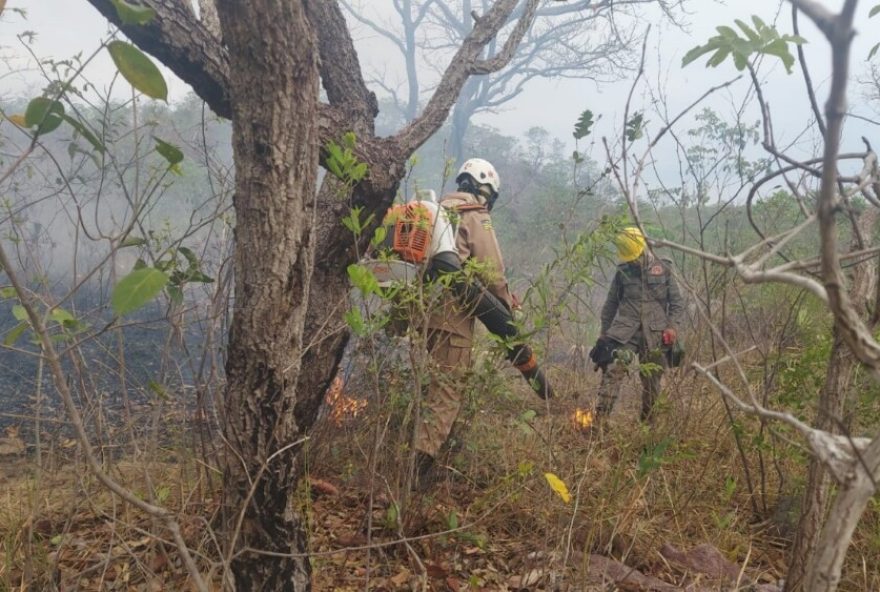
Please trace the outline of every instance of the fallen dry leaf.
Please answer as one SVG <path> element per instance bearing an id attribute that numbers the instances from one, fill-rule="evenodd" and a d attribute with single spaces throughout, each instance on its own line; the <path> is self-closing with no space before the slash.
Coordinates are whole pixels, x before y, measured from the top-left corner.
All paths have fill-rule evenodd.
<path id="1" fill-rule="evenodd" d="M 400 572 L 387 580 L 391 583 L 396 587 L 400 588 L 407 585 L 412 575 L 408 568 L 402 568 Z"/>
<path id="2" fill-rule="evenodd" d="M 430 563 L 426 563 L 426 571 L 429 577 L 435 579 L 441 579 L 445 578 L 448 574 L 448 570 L 441 565 Z"/>
<path id="3" fill-rule="evenodd" d="M 327 481 L 313 478 L 308 478 L 312 493 L 316 495 L 319 494 L 334 496 L 339 495 L 339 489 L 335 486 Z"/>
<path id="4" fill-rule="evenodd" d="M 508 586 L 514 589 L 520 589 L 535 585 L 541 578 L 544 572 L 534 569 L 522 575 L 516 575 L 508 578 Z"/>

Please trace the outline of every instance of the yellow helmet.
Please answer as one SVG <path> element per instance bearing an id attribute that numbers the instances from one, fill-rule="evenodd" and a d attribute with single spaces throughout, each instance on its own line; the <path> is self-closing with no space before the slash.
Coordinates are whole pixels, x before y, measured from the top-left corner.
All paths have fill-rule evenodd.
<path id="1" fill-rule="evenodd" d="M 640 229 L 636 227 L 626 227 L 615 237 L 614 241 L 617 248 L 619 261 L 623 263 L 631 262 L 639 257 L 644 251 L 646 247 L 646 240 Z"/>

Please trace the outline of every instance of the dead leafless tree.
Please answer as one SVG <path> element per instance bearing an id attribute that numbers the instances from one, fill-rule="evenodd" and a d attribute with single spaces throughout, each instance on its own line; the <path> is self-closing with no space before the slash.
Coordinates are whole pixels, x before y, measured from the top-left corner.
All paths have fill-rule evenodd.
<path id="1" fill-rule="evenodd" d="M 674 21 L 682 0 L 653 0 L 601 1 L 582 0 L 575 2 L 548 4 L 538 10 L 534 24 L 527 32 L 508 66 L 502 71 L 472 77 L 463 87 L 452 112 L 449 152 L 457 160 L 463 158 L 465 135 L 475 114 L 499 110 L 520 95 L 533 79 L 586 79 L 598 82 L 616 79 L 634 67 L 632 50 L 641 32 L 635 26 L 633 17 L 645 6 L 654 5 Z M 474 27 L 473 11 L 486 11 L 491 4 L 490 0 L 468 0 L 458 3 L 441 0 L 402 0 L 394 2 L 395 22 L 376 16 L 373 5 L 343 0 L 343 4 L 354 20 L 395 47 L 404 61 L 406 77 L 400 82 L 386 72 L 380 72 L 369 81 L 385 91 L 406 122 L 415 117 L 424 98 L 434 88 L 419 72 L 436 68 L 436 56 L 452 54 Z M 485 47 L 485 56 L 492 57 L 502 49 L 494 40 Z M 518 19 L 526 6 L 522 1 L 510 17 L 509 26 Z"/>

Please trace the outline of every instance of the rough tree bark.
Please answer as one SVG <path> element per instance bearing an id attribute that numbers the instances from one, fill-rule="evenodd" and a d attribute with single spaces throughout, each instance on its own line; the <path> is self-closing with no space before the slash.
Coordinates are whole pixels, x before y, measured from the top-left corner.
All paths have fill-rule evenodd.
<path id="1" fill-rule="evenodd" d="M 810 462 L 798 530 L 793 544 L 785 586 L 785 592 L 797 592 L 802 589 L 810 559 L 814 556 L 830 499 L 831 480 L 821 461 L 813 457 Z M 833 332 L 832 347 L 827 367 L 826 379 L 819 397 L 815 428 L 837 435 L 845 423 L 846 402 L 858 364 L 835 326 Z M 869 296 L 875 291 L 877 279 L 876 258 L 856 266 L 853 273 L 849 292 L 855 307 L 863 318 L 867 317 Z M 851 250 L 865 249 L 862 237 L 872 237 L 878 215 L 877 209 L 868 206 L 857 219 Z"/>
<path id="2" fill-rule="evenodd" d="M 393 199 L 408 157 L 441 126 L 469 76 L 497 71 L 506 65 L 534 19 L 539 0 L 498 0 L 477 20 L 448 67 L 424 111 L 394 137 L 376 139 L 373 130 L 377 102 L 364 83 L 353 43 L 336 0 L 216 0 L 223 42 L 179 0 L 143 0 L 157 11 L 157 17 L 146 26 L 124 26 L 110 0 L 87 1 L 192 87 L 216 114 L 232 119 L 236 171 L 235 302 L 228 349 L 226 406 L 224 416 L 228 461 L 224 485 L 226 516 L 224 538 L 235 581 L 227 583 L 239 590 L 310 590 L 310 567 L 302 521 L 294 505 L 294 494 L 302 469 L 297 462 L 299 446 L 308 433 L 348 339 L 342 320 L 348 287 L 346 268 L 356 257 L 354 239 L 339 220 L 354 205 L 364 206 L 366 214 L 384 211 Z M 369 165 L 369 176 L 355 187 L 349 199 L 340 199 L 329 185 L 315 201 L 315 187 L 322 146 L 349 131 L 356 131 L 358 157 Z M 489 60 L 479 58 L 519 5 L 520 15 L 501 50 Z M 319 80 L 327 91 L 328 103 L 318 103 Z"/>
<path id="3" fill-rule="evenodd" d="M 306 548 L 303 520 L 292 496 L 300 473 L 296 460 L 302 431 L 293 413 L 302 349 L 302 330 L 308 303 L 307 273 L 311 258 L 310 212 L 319 161 L 318 138 L 313 122 L 318 112 L 319 81 L 316 39 L 302 3 L 277 0 L 217 1 L 221 30 L 230 55 L 228 92 L 232 110 L 234 159 L 236 171 L 234 202 L 236 216 L 234 262 L 234 312 L 229 339 L 224 433 L 231 449 L 224 472 L 225 526 L 236 590 L 305 590 L 309 585 L 311 571 L 308 557 L 294 555 Z M 288 554 L 292 557 L 261 556 L 258 562 L 248 549 Z"/>
<path id="4" fill-rule="evenodd" d="M 839 193 L 837 160 L 840 152 L 840 140 L 845 111 L 851 43 L 854 36 L 853 20 L 858 0 L 845 0 L 838 15 L 813 0 L 789 0 L 808 16 L 826 37 L 832 49 L 832 74 L 829 94 L 825 107 L 827 130 L 825 137 L 821 185 L 818 202 L 818 215 L 821 243 L 821 270 L 829 307 L 833 314 L 838 332 L 856 359 L 863 364 L 877 377 L 880 373 L 880 346 L 859 314 L 846 288 L 847 283 L 843 274 L 838 244 L 836 218 L 842 199 Z M 834 592 L 839 585 L 844 559 L 855 529 L 870 499 L 877 492 L 877 482 L 880 477 L 880 437 L 876 437 L 859 453 L 854 453 L 844 466 L 836 469 L 833 476 L 839 485 L 839 492 L 823 525 L 815 552 L 808 565 L 804 588 L 809 592 Z"/>

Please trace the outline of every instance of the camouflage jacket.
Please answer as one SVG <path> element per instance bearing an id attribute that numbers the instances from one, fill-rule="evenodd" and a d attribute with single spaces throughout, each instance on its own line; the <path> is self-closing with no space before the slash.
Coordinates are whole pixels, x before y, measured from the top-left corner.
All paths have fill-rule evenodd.
<path id="1" fill-rule="evenodd" d="M 655 259 L 649 263 L 644 262 L 641 258 L 635 262 L 622 264 L 618 266 L 601 313 L 601 328 L 602 334 L 621 343 L 628 343 L 641 332 L 649 349 L 660 346 L 662 331 L 667 328 L 677 328 L 683 316 L 684 304 L 679 288 L 671 274 L 671 262 L 664 259 Z"/>

